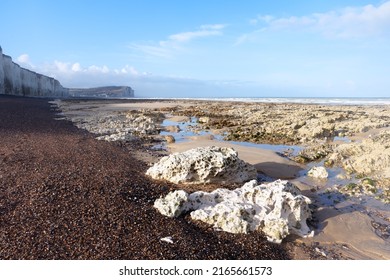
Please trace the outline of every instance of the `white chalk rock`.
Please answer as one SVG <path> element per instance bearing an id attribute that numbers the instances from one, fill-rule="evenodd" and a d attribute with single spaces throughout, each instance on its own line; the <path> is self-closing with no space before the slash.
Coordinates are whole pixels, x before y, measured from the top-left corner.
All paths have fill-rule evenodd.
<path id="1" fill-rule="evenodd" d="M 188 183 L 195 184 L 200 183 L 223 182 L 242 183 L 256 178 L 257 172 L 254 167 L 238 158 L 238 154 L 235 150 L 231 148 L 211 146 L 212 147 L 202 147 L 193 149 L 180 153 L 175 153 L 165 157 L 148 169 L 146 174 L 155 179 L 164 179 L 174 183 Z"/>
<path id="2" fill-rule="evenodd" d="M 159 240 L 161 241 L 172 244 L 174 243 L 173 240 L 174 239 L 170 236 L 166 237 L 164 237 Z"/>
<path id="3" fill-rule="evenodd" d="M 210 122 L 210 118 L 208 117 L 200 117 L 198 120 L 199 123 L 205 123 L 206 124 Z"/>
<path id="4" fill-rule="evenodd" d="M 154 204 L 154 207 L 162 214 L 169 217 L 178 217 L 182 212 L 186 210 L 186 203 L 188 199 L 188 193 L 182 190 L 178 190 L 176 191 L 170 192 L 166 197 L 157 199 Z"/>
<path id="5" fill-rule="evenodd" d="M 221 189 L 217 189 L 210 193 L 199 191 L 186 196 L 183 195 L 178 207 L 170 208 L 168 212 L 165 206 L 160 213 L 172 217 L 173 211 L 176 216 L 189 211 L 192 219 L 202 221 L 211 225 L 220 230 L 232 233 L 245 233 L 258 230 L 263 232 L 271 242 L 279 243 L 288 235 L 293 233 L 303 237 L 313 236 L 312 233 L 306 223 L 306 220 L 311 217 L 311 212 L 308 206 L 310 199 L 300 194 L 299 189 L 286 181 L 278 180 L 272 183 L 257 185 L 257 181 L 253 180 L 234 190 Z M 178 204 L 177 199 L 178 195 L 176 191 L 166 195 L 164 205 Z M 173 202 L 166 202 L 173 199 Z M 161 197 L 158 201 L 162 201 Z"/>
<path id="6" fill-rule="evenodd" d="M 318 166 L 320 167 L 314 167 L 309 170 L 307 174 L 307 175 L 311 177 L 320 179 L 324 179 L 328 178 L 328 173 L 325 167 L 324 167 Z"/>

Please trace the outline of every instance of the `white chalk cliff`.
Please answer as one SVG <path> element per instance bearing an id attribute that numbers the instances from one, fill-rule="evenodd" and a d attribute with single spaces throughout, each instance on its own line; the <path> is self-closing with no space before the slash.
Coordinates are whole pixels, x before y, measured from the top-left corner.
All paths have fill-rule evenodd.
<path id="1" fill-rule="evenodd" d="M 0 46 L 0 94 L 36 97 L 64 97 L 68 96 L 68 89 L 63 87 L 58 80 L 29 70 L 21 67 L 13 61 L 11 57 L 3 54 Z"/>

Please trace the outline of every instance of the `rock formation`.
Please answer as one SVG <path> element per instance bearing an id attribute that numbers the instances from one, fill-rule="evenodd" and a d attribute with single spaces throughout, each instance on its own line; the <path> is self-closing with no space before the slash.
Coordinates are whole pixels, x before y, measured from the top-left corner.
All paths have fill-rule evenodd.
<path id="1" fill-rule="evenodd" d="M 390 130 L 385 130 L 377 135 L 363 139 L 361 142 L 357 142 L 339 145 L 332 154 L 329 155 L 329 160 L 338 164 L 341 164 L 348 173 L 356 173 L 360 176 L 374 175 L 378 178 L 390 178 Z"/>
<path id="2" fill-rule="evenodd" d="M 335 105 L 329 106 L 310 104 L 293 104 L 283 103 L 279 104 L 253 103 L 245 102 L 232 104 L 228 102 L 226 104 L 219 102 L 199 102 L 191 106 L 187 106 L 178 110 L 176 114 L 199 117 L 198 126 L 204 129 L 219 129 L 224 128 L 226 132 L 225 136 L 226 140 L 276 144 L 295 144 L 322 143 L 337 137 L 347 137 L 373 129 L 378 129 L 390 126 L 390 120 L 389 116 L 390 106 L 384 106 L 379 109 L 375 106 L 349 106 Z"/>
<path id="3" fill-rule="evenodd" d="M 286 181 L 277 180 L 271 183 L 258 185 L 256 180 L 253 180 L 234 190 L 222 189 L 217 189 L 209 193 L 200 191 L 189 194 L 182 190 L 179 190 L 169 193 L 166 197 L 155 200 L 154 207 L 162 214 L 169 217 L 177 217 L 182 214 L 191 211 L 190 215 L 192 219 L 202 221 L 213 226 L 218 229 L 232 233 L 246 233 L 259 230 L 264 233 L 269 241 L 279 243 L 288 235 L 293 233 L 303 237 L 311 236 L 313 234 L 305 222 L 311 217 L 311 212 L 308 206 L 310 199 L 300 194 L 299 189 Z"/>
<path id="4" fill-rule="evenodd" d="M 21 67 L 17 64 L 13 62 L 11 57 L 3 54 L 0 46 L 0 94 L 36 97 L 64 97 L 68 96 L 68 89 L 62 87 L 58 80 L 53 79 L 55 78 L 48 77 Z"/>
<path id="5" fill-rule="evenodd" d="M 175 153 L 162 158 L 150 168 L 145 173 L 155 179 L 164 179 L 174 183 L 188 183 L 192 184 L 203 183 L 222 182 L 241 183 L 257 178 L 257 172 L 254 167 L 238 158 L 238 154 L 235 150 L 231 148 L 211 146 L 212 147 L 203 147 L 192 149 L 182 153 Z"/>

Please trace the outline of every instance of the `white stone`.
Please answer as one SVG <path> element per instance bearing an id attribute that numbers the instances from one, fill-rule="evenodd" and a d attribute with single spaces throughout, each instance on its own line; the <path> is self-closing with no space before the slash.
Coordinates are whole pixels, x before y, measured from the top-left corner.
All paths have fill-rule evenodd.
<path id="1" fill-rule="evenodd" d="M 155 179 L 164 179 L 174 183 L 191 183 L 193 184 L 200 183 L 223 182 L 242 183 L 256 178 L 257 172 L 254 167 L 238 158 L 238 154 L 235 150 L 231 148 L 211 146 L 212 147 L 202 147 L 189 150 L 182 153 L 175 153 L 162 158 L 150 168 L 145 173 Z"/>
<path id="2" fill-rule="evenodd" d="M 166 197 L 157 199 L 154 204 L 154 207 L 162 214 L 169 217 L 178 217 L 182 212 L 186 210 L 186 203 L 188 199 L 188 193 L 182 190 L 178 190 L 176 191 L 170 192 Z"/>
<path id="3" fill-rule="evenodd" d="M 206 124 L 210 122 L 210 118 L 208 117 L 200 117 L 198 120 L 199 123 L 206 123 Z"/>
<path id="4" fill-rule="evenodd" d="M 161 241 L 172 244 L 174 243 L 172 237 L 170 236 L 166 237 L 164 237 L 160 239 Z"/>
<path id="5" fill-rule="evenodd" d="M 325 167 L 319 166 L 318 167 L 314 167 L 309 170 L 307 174 L 307 175 L 311 177 L 320 179 L 324 179 L 328 178 L 329 175 Z"/>
<path id="6" fill-rule="evenodd" d="M 217 229 L 232 233 L 246 233 L 259 230 L 263 232 L 271 242 L 279 243 L 288 235 L 293 233 L 303 237 L 307 237 L 313 235 L 306 223 L 306 220 L 311 217 L 311 212 L 308 206 L 310 199 L 300 194 L 299 189 L 286 181 L 277 180 L 271 183 L 258 185 L 256 181 L 253 180 L 234 190 L 222 189 L 217 189 L 209 193 L 201 191 L 195 192 L 189 195 L 183 191 L 177 191 L 169 193 L 165 198 L 158 199 L 158 210 L 164 215 L 171 217 L 176 216 L 191 211 L 191 218 L 195 220 L 199 220 L 214 226 Z"/>

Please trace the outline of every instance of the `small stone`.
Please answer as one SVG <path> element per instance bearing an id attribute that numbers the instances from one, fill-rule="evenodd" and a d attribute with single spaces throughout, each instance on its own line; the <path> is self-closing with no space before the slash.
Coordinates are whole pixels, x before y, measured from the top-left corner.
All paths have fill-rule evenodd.
<path id="1" fill-rule="evenodd" d="M 177 125 L 173 125 L 171 126 L 166 126 L 165 125 L 164 130 L 172 133 L 177 133 L 181 131 L 180 127 Z"/>
<path id="2" fill-rule="evenodd" d="M 199 123 L 209 123 L 210 119 L 209 117 L 200 117 L 198 120 Z"/>
<path id="3" fill-rule="evenodd" d="M 168 144 L 169 143 L 175 143 L 175 140 L 174 136 L 170 135 L 165 135 L 165 137 L 164 137 Z"/>
<path id="4" fill-rule="evenodd" d="M 164 237 L 159 240 L 161 241 L 172 244 L 174 243 L 172 237 L 170 236 L 166 237 Z"/>
<path id="5" fill-rule="evenodd" d="M 309 170 L 307 174 L 307 175 L 311 177 L 320 179 L 324 179 L 328 178 L 328 173 L 326 169 L 326 168 L 320 166 L 318 167 L 314 167 Z"/>

